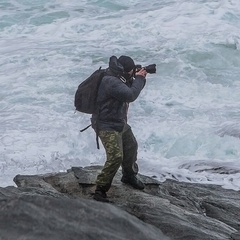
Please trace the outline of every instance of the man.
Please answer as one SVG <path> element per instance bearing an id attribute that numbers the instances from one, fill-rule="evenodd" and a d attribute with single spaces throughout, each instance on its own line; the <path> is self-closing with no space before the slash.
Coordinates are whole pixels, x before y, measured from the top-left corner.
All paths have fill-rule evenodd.
<path id="1" fill-rule="evenodd" d="M 128 184 L 137 189 L 144 190 L 144 185 L 136 176 L 138 172 L 137 157 L 137 151 L 138 145 L 130 127 L 127 123 L 127 114 L 129 102 L 135 101 L 145 85 L 147 72 L 144 68 L 143 68 L 136 72 L 134 60 L 127 56 L 121 56 L 118 60 L 116 56 L 112 56 L 109 61 L 109 67 L 99 87 L 97 102 L 99 111 L 98 114 L 93 114 L 91 119 L 92 125 L 99 137 L 105 149 L 107 158 L 104 166 L 101 172 L 97 177 L 96 184 L 96 188 L 93 199 L 100 201 L 109 202 L 106 192 L 110 189 L 112 181 L 120 166 L 122 166 L 122 173 L 123 175 L 121 181 L 126 184 Z"/>

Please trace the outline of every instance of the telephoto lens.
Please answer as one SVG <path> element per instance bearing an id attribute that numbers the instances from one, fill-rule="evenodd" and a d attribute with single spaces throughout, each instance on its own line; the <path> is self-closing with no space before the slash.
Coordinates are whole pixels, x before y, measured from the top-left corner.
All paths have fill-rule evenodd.
<path id="1" fill-rule="evenodd" d="M 147 73 L 151 74 L 156 73 L 156 64 L 151 64 L 145 67 L 140 66 L 142 65 L 136 65 L 136 72 L 137 72 L 142 68 L 144 68 L 147 72 Z"/>
<path id="2" fill-rule="evenodd" d="M 156 64 L 151 64 L 149 65 L 145 67 L 144 67 L 148 74 L 149 73 L 151 74 L 156 73 Z"/>

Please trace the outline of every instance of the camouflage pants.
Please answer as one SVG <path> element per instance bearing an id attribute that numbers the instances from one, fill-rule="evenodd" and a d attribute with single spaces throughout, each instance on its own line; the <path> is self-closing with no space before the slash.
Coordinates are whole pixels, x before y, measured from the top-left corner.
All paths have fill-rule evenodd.
<path id="1" fill-rule="evenodd" d="M 99 136 L 105 149 L 106 153 L 106 161 L 103 168 L 101 172 L 97 177 L 96 184 L 102 188 L 103 190 L 108 191 L 111 185 L 113 179 L 120 166 L 122 166 L 122 171 L 123 175 L 136 175 L 138 172 L 138 166 L 136 163 L 137 157 L 137 153 L 138 145 L 130 127 L 131 126 L 127 126 L 122 132 L 110 131 L 99 131 Z"/>

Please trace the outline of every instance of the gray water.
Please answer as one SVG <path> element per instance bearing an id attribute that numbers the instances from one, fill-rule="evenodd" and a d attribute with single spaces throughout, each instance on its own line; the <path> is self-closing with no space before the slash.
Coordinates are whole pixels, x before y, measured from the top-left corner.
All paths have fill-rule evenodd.
<path id="1" fill-rule="evenodd" d="M 82 1 L 53 1 L 1 0 L 0 5 L 0 108 L 1 112 L 0 137 L 0 186 L 13 185 L 13 177 L 18 174 L 35 174 L 64 171 L 72 166 L 84 166 L 94 164 L 103 164 L 105 159 L 103 147 L 97 151 L 94 132 L 90 129 L 82 133 L 78 131 L 88 125 L 90 116 L 74 112 L 73 100 L 75 91 L 79 83 L 100 66 L 107 67 L 110 56 L 129 55 L 138 63 L 144 66 L 153 63 L 157 63 L 157 73 L 148 75 L 146 85 L 139 98 L 129 108 L 129 122 L 139 143 L 138 160 L 140 172 L 150 176 L 154 175 L 161 181 L 170 178 L 186 181 L 205 183 L 215 183 L 227 188 L 240 190 L 240 110 L 239 81 L 240 69 L 240 3 L 236 0 L 192 1 L 188 0 L 156 1 L 147 2 L 142 0 Z"/>

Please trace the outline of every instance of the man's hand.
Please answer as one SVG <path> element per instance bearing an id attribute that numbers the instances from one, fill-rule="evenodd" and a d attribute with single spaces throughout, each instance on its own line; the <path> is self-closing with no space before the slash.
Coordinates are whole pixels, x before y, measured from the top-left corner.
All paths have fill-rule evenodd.
<path id="1" fill-rule="evenodd" d="M 137 76 L 141 76 L 146 77 L 147 73 L 147 71 L 143 68 L 142 68 L 137 72 L 134 74 Z"/>

